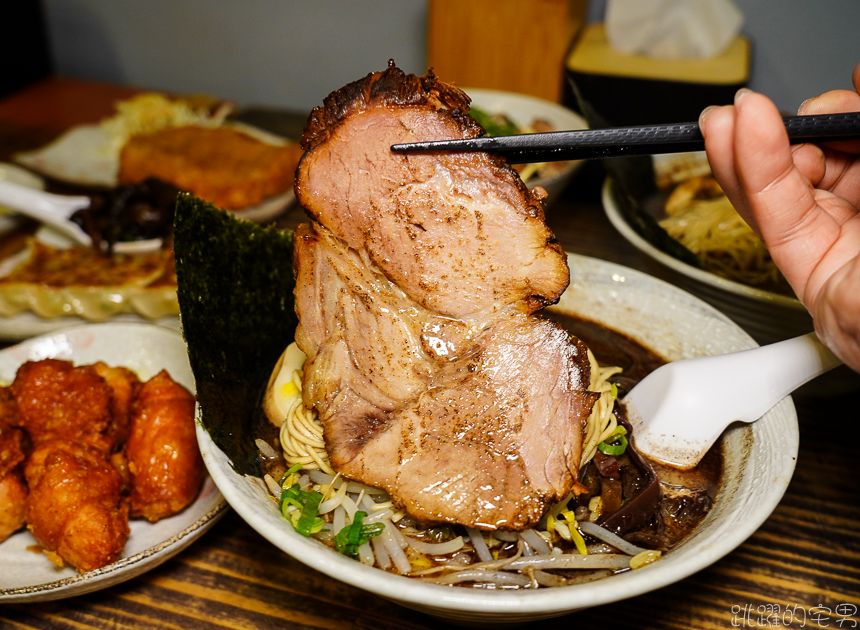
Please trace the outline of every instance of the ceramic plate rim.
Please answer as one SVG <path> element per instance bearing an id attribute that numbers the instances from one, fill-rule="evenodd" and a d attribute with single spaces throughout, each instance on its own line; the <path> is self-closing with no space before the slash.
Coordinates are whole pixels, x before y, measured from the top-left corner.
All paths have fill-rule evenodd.
<path id="1" fill-rule="evenodd" d="M 541 112 L 553 112 L 556 119 L 562 116 L 570 119 L 573 124 L 569 125 L 563 124 L 564 130 L 587 129 L 589 124 L 582 116 L 561 104 L 528 94 L 487 88 L 480 88 L 462 87 L 461 89 L 471 98 L 473 105 L 482 108 L 481 102 L 487 102 L 495 99 L 518 106 L 535 109 L 538 116 Z M 584 160 L 571 160 L 565 169 L 553 175 L 545 177 L 536 177 L 528 181 L 526 185 L 530 188 L 537 186 L 545 186 L 550 182 L 561 179 L 570 175 L 584 164 Z M 519 125 L 524 125 L 531 121 L 520 120 L 516 112 L 506 110 L 503 112 Z"/>
<path id="2" fill-rule="evenodd" d="M 759 289 L 726 279 L 687 264 L 661 251 L 638 234 L 627 222 L 621 214 L 612 194 L 613 181 L 611 177 L 607 177 L 602 188 L 602 203 L 606 215 L 616 230 L 638 249 L 667 267 L 703 283 L 723 290 L 757 300 L 773 303 L 800 311 L 804 311 L 805 307 L 798 299 Z"/>

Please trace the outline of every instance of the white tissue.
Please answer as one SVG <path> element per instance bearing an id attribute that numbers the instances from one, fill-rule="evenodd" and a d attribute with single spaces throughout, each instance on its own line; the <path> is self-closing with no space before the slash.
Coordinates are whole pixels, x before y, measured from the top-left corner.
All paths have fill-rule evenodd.
<path id="1" fill-rule="evenodd" d="M 618 51 L 628 54 L 643 54 L 655 58 L 670 59 L 701 58 L 715 56 L 723 52 L 738 34 L 743 23 L 743 15 L 731 0 L 607 0 L 605 26 L 610 45 Z"/>

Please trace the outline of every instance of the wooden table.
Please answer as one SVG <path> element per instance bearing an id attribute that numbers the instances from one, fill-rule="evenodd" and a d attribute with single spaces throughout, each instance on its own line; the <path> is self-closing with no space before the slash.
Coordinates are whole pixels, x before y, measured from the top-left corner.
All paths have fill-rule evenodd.
<path id="1" fill-rule="evenodd" d="M 797 469 L 787 493 L 773 514 L 749 540 L 714 565 L 679 583 L 630 600 L 596 608 L 541 624 L 554 627 L 693 628 L 763 627 L 767 626 L 857 628 L 860 593 L 860 392 L 822 399 L 796 397 L 801 437 Z M 231 511 L 195 544 L 156 569 L 120 585 L 94 593 L 55 602 L 0 606 L 0 626 L 19 628 L 438 628 L 444 624 L 328 578 L 296 561 L 267 542 Z M 0 161 L 15 151 L 38 147 L 72 124 L 94 121 L 111 112 L 113 102 L 136 92 L 130 88 L 51 78 L 0 102 Z M 566 250 L 645 269 L 645 260 L 615 232 L 602 211 L 598 194 L 604 174 L 599 163 L 589 163 L 549 212 L 548 221 Z M 301 128 L 301 117 L 270 111 L 246 111 L 246 119 L 280 132 Z M 302 219 L 301 208 L 293 208 L 280 222 L 290 227 Z"/>

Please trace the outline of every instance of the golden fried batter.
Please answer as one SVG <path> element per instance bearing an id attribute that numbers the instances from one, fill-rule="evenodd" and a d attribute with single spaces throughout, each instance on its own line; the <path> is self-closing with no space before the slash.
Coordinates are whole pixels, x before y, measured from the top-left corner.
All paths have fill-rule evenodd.
<path id="1" fill-rule="evenodd" d="M 0 543 L 23 526 L 25 521 L 25 512 L 28 490 L 23 480 L 21 472 L 21 463 L 25 460 L 26 440 L 26 434 L 19 429 L 6 426 L 0 429 Z"/>
<path id="2" fill-rule="evenodd" d="M 0 387 L 0 431 L 6 428 L 20 426 L 20 420 L 16 401 L 12 392 L 11 387 Z"/>
<path id="3" fill-rule="evenodd" d="M 205 469 L 197 444 L 194 419 L 195 399 L 185 388 L 173 381 L 166 371 L 162 371 L 150 380 L 139 387 L 132 414 L 131 431 L 126 450 L 132 482 L 132 491 L 130 497 L 132 516 L 142 516 L 152 522 L 178 512 L 193 501 L 205 475 Z"/>
<path id="4" fill-rule="evenodd" d="M 96 362 L 92 367 L 99 376 L 104 379 L 112 392 L 110 404 L 111 422 L 108 432 L 113 438 L 117 444 L 124 444 L 129 435 L 131 414 L 135 390 L 140 382 L 136 374 L 124 367 L 111 367 L 102 362 Z"/>
<path id="5" fill-rule="evenodd" d="M 62 438 L 90 445 L 107 454 L 111 453 L 118 444 L 116 428 L 111 417 L 112 389 L 92 366 L 73 367 L 70 362 L 54 359 L 46 359 L 36 362 L 26 362 L 19 368 L 11 387 L 16 400 L 21 424 L 28 432 L 35 445 L 52 438 Z"/>
<path id="6" fill-rule="evenodd" d="M 222 208 L 238 210 L 257 205 L 267 198 L 285 193 L 293 185 L 295 170 L 302 152 L 298 144 L 292 143 L 281 146 L 270 145 L 237 130 L 223 127 L 213 128 L 187 126 L 163 129 L 156 132 L 134 136 L 127 141 L 121 152 L 119 181 L 124 184 L 137 184 L 151 177 L 170 183 Z"/>
<path id="7" fill-rule="evenodd" d="M 127 501 L 122 497 L 123 484 L 120 473 L 107 460 L 102 452 L 84 444 L 63 439 L 48 439 L 38 444 L 26 463 L 25 475 L 30 491 L 26 513 L 27 527 L 53 560 L 57 555 L 83 573 L 106 565 L 120 558 L 129 534 Z"/>

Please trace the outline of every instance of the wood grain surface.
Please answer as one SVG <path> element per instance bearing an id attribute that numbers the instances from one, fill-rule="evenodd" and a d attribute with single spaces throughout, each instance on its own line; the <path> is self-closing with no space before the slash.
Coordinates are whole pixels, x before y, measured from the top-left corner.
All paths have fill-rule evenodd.
<path id="1" fill-rule="evenodd" d="M 674 629 L 748 627 L 857 628 L 860 597 L 860 391 L 827 397 L 795 397 L 800 427 L 800 451 L 795 474 L 782 502 L 761 528 L 733 552 L 706 569 L 674 585 L 626 601 L 587 610 L 528 627 Z M 0 628 L 78 629 L 223 629 L 302 628 L 325 629 L 411 629 L 447 627 L 443 623 L 331 579 L 298 562 L 269 543 L 231 511 L 196 543 L 164 564 L 128 582 L 90 594 L 53 602 L 0 605 Z M 0 102 L 0 161 L 13 151 L 38 146 L 73 123 L 96 120 L 110 111 L 110 103 L 131 93 L 131 89 L 67 80 L 51 80 Z M 549 209 L 548 222 L 566 250 L 644 269 L 647 265 L 639 253 L 620 238 L 606 219 L 598 200 L 603 173 L 600 163 L 588 163 L 562 198 Z M 295 114 L 268 112 L 255 118 L 271 120 L 275 126 L 297 127 Z M 303 219 L 302 209 L 293 207 L 278 223 L 289 228 Z"/>

